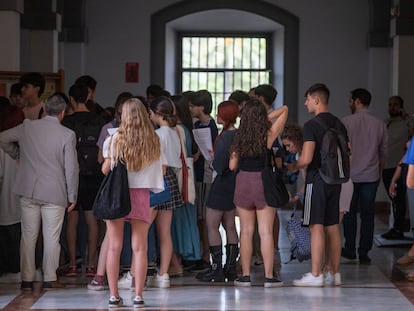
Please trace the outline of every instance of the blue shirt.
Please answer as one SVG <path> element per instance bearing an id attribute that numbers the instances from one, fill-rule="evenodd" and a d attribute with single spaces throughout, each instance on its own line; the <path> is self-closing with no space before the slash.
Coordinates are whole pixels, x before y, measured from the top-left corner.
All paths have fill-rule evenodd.
<path id="1" fill-rule="evenodd" d="M 404 158 L 404 163 L 411 164 L 413 164 L 414 166 L 414 136 L 411 141 L 410 145 L 406 153 L 405 160 Z"/>

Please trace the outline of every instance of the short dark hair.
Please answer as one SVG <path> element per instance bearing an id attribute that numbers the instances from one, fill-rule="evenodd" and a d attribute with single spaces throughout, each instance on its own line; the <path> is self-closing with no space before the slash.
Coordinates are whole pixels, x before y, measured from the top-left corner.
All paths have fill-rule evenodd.
<path id="1" fill-rule="evenodd" d="M 86 102 L 88 95 L 88 87 L 85 85 L 79 84 L 75 84 L 71 86 L 68 93 L 70 97 L 72 97 L 76 103 L 86 103 Z"/>
<path id="2" fill-rule="evenodd" d="M 134 97 L 133 96 L 133 94 L 129 92 L 125 91 L 123 92 L 122 92 L 117 96 L 114 107 L 116 111 L 127 99 Z"/>
<path id="3" fill-rule="evenodd" d="M 146 89 L 146 93 L 147 99 L 151 94 L 154 98 L 155 97 L 163 96 L 163 90 L 164 90 L 162 86 L 155 84 L 150 84 Z"/>
<path id="4" fill-rule="evenodd" d="M 244 102 L 246 102 L 251 99 L 250 98 L 247 92 L 240 90 L 235 90 L 235 91 L 231 93 L 228 99 L 237 102 L 239 105 Z"/>
<path id="5" fill-rule="evenodd" d="M 261 84 L 254 88 L 254 93 L 258 96 L 262 96 L 267 104 L 270 106 L 271 106 L 277 96 L 277 91 L 272 85 L 268 84 Z"/>
<path id="6" fill-rule="evenodd" d="M 40 73 L 36 72 L 30 72 L 32 73 L 27 73 L 21 76 L 20 80 L 20 84 L 21 82 L 23 86 L 29 84 L 30 84 L 36 87 L 39 87 L 38 95 L 39 97 L 43 94 L 45 87 L 45 79 Z"/>
<path id="7" fill-rule="evenodd" d="M 192 96 L 191 97 L 191 101 L 192 105 L 196 106 L 200 106 L 204 107 L 204 113 L 206 114 L 210 114 L 212 110 L 212 98 L 211 93 L 207 90 L 201 90 L 194 92 Z"/>
<path id="8" fill-rule="evenodd" d="M 22 95 L 22 90 L 23 84 L 21 83 L 15 83 L 11 85 L 10 90 L 10 97 L 15 96 Z"/>
<path id="9" fill-rule="evenodd" d="M 305 93 L 305 97 L 309 95 L 311 96 L 316 94 L 320 97 L 325 100 L 326 103 L 328 103 L 330 92 L 328 88 L 325 84 L 321 83 L 318 83 L 314 84 L 307 89 Z"/>
<path id="10" fill-rule="evenodd" d="M 403 108 L 404 102 L 403 98 L 397 95 L 393 95 L 395 96 L 391 96 L 389 99 L 389 100 L 394 99 L 395 99 L 399 102 L 400 108 Z"/>
<path id="11" fill-rule="evenodd" d="M 359 99 L 361 103 L 365 106 L 369 106 L 371 101 L 371 95 L 369 91 L 365 89 L 361 88 L 358 88 L 351 91 L 351 96 L 352 100 L 354 100 Z"/>
<path id="12" fill-rule="evenodd" d="M 78 77 L 75 82 L 75 84 L 83 85 L 87 87 L 92 90 L 95 90 L 97 85 L 97 81 L 92 77 L 89 75 L 85 75 Z"/>

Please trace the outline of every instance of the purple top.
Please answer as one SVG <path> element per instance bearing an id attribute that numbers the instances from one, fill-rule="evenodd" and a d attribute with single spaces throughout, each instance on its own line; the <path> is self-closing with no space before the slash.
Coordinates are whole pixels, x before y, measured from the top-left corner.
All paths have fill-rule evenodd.
<path id="1" fill-rule="evenodd" d="M 351 166 L 350 168 L 351 178 L 353 182 L 375 182 L 380 180 L 380 161 L 386 158 L 388 150 L 388 137 L 386 125 L 384 121 L 374 116 L 366 109 L 361 109 L 353 114 L 345 117 L 341 120 L 347 129 L 351 147 Z"/>

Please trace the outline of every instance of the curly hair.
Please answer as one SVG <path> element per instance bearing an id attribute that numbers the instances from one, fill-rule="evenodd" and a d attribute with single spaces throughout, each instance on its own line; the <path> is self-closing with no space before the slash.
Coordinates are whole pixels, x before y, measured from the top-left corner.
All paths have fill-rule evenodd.
<path id="1" fill-rule="evenodd" d="M 236 153 L 240 157 L 253 157 L 262 155 L 266 149 L 267 145 L 267 138 L 268 132 L 271 126 L 271 123 L 268 119 L 266 110 L 263 104 L 259 101 L 255 99 L 251 99 L 246 104 L 241 112 L 240 125 L 233 142 L 231 151 Z"/>
<path id="2" fill-rule="evenodd" d="M 113 155 L 115 163 L 119 161 L 126 163 L 127 169 L 130 171 L 137 171 L 149 166 L 155 161 L 159 159 L 161 152 L 160 141 L 151 123 L 146 109 L 144 105 L 139 99 L 131 98 L 124 102 L 122 109 L 122 116 L 121 123 L 118 130 L 118 134 L 114 138 L 112 145 L 114 149 L 113 151 Z"/>
<path id="3" fill-rule="evenodd" d="M 302 127 L 299 125 L 294 123 L 290 123 L 285 126 L 280 136 L 281 139 L 287 139 L 291 141 L 300 146 L 304 145 L 303 144 L 303 134 Z"/>

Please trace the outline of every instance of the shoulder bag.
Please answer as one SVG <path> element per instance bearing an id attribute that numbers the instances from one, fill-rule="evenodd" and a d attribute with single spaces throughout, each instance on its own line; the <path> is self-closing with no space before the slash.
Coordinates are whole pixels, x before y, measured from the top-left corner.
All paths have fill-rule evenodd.
<path id="1" fill-rule="evenodd" d="M 99 219 L 117 219 L 122 218 L 129 214 L 131 207 L 127 169 L 125 164 L 120 161 L 119 160 L 110 171 L 105 176 L 101 183 L 93 204 L 92 208 L 94 216 Z M 112 142 L 112 135 L 109 145 L 111 148 Z M 112 156 L 111 158 L 111 164 L 112 162 Z"/>
<path id="2" fill-rule="evenodd" d="M 288 203 L 289 199 L 289 195 L 283 180 L 282 172 L 276 166 L 274 154 L 272 149 L 267 149 L 265 156 L 265 166 L 262 171 L 262 179 L 265 198 L 268 205 L 275 208 L 283 206 Z"/>
<path id="3" fill-rule="evenodd" d="M 92 207 L 94 216 L 99 219 L 117 219 L 122 218 L 129 214 L 131 207 L 127 171 L 125 164 L 118 162 L 108 173 L 103 180 L 98 191 Z"/>

